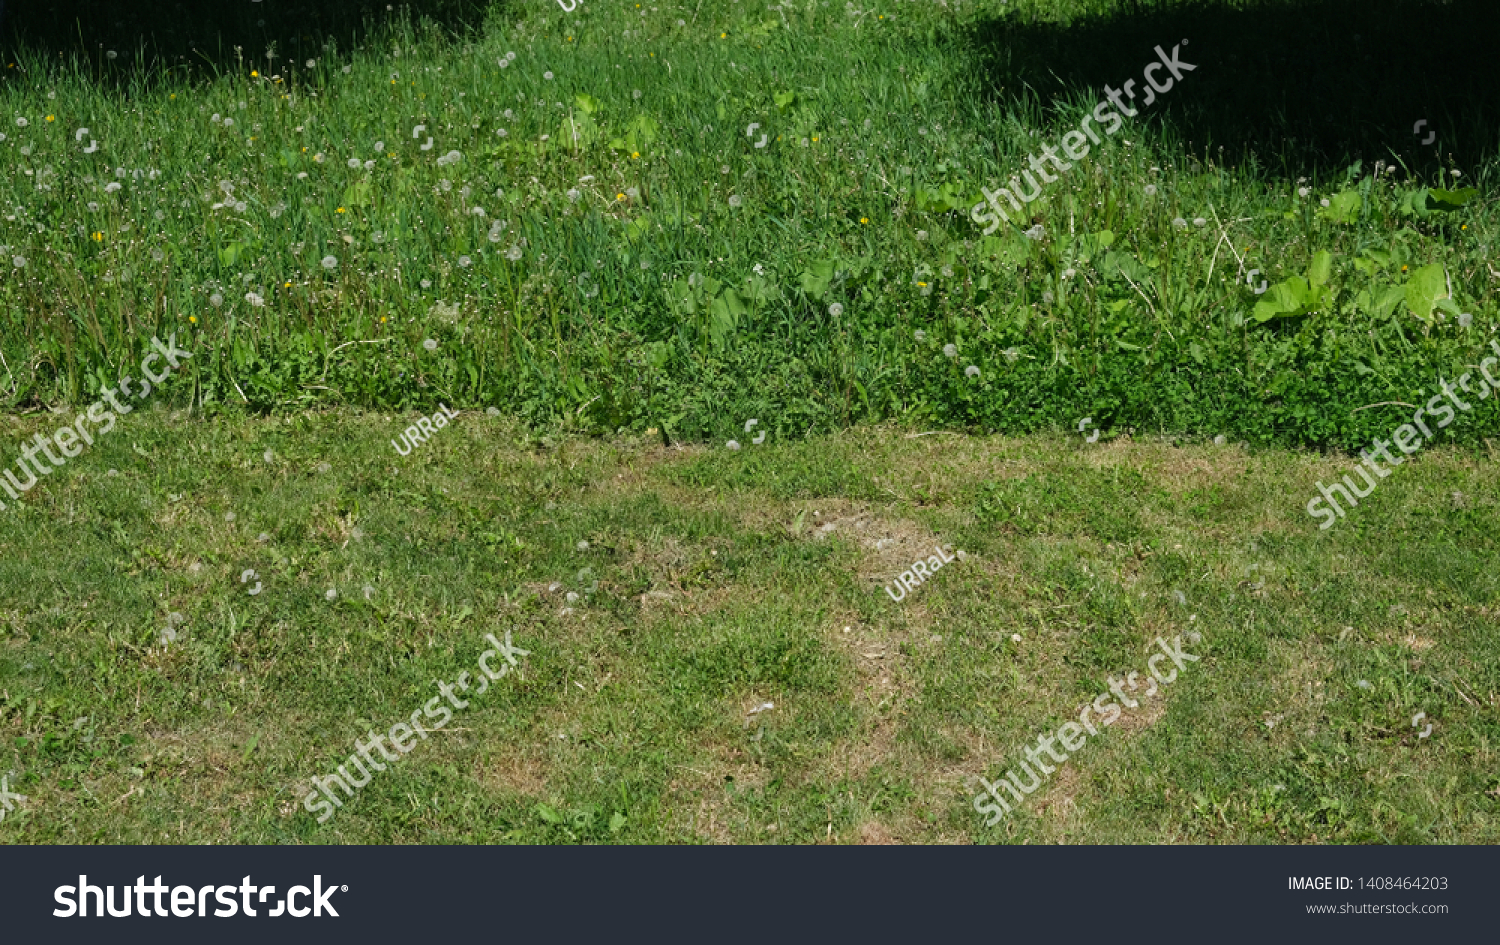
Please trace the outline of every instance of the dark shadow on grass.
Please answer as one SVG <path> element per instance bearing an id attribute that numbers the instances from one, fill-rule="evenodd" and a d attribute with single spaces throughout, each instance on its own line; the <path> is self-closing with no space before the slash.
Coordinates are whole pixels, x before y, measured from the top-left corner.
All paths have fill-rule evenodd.
<path id="1" fill-rule="evenodd" d="M 383 0 L 25 0 L 19 3 L 0 0 L 0 49 L 6 58 L 2 72 L 14 77 L 11 63 L 37 60 L 73 62 L 101 82 L 122 87 L 171 75 L 191 79 L 244 67 L 272 71 L 357 47 L 383 26 L 406 17 L 414 24 L 426 20 L 453 36 L 472 36 L 481 28 L 491 3 L 486 0 L 407 0 L 403 3 L 388 3 Z"/>
<path id="2" fill-rule="evenodd" d="M 1031 94 L 1057 118 L 1060 135 L 1083 119 L 1072 96 L 1086 93 L 1091 104 L 1134 78 L 1138 113 L 1116 136 L 1127 139 L 1145 123 L 1159 127 L 1190 154 L 1224 165 L 1258 165 L 1273 176 L 1323 178 L 1363 159 L 1367 173 L 1375 161 L 1401 159 L 1413 172 L 1456 165 L 1466 171 L 1495 156 L 1500 118 L 1500 75 L 1492 49 L 1500 33 L 1500 5 L 1490 0 L 1318 0 L 1314 2 L 1206 0 L 1191 3 L 1125 4 L 1118 10 L 1065 23 L 1026 22 L 1019 15 L 980 23 L 973 36 L 996 97 L 1012 100 L 1018 94 Z M 1143 69 L 1157 59 L 1157 45 L 1167 52 L 1186 41 L 1179 58 L 1198 67 L 1145 109 Z M 1171 76 L 1164 68 L 1155 75 L 1159 82 Z"/>

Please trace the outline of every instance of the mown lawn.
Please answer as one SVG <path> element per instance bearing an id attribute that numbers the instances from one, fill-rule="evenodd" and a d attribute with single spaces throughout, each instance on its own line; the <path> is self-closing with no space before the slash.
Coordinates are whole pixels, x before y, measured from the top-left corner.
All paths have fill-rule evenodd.
<path id="1" fill-rule="evenodd" d="M 27 801 L 0 824 L 0 839 L 10 843 L 875 842 L 1500 842 L 1500 636 L 1496 632 L 1496 460 L 1436 448 L 1410 460 L 1334 528 L 1320 533 L 1302 508 L 1314 485 L 1345 466 L 1307 454 L 1145 440 L 939 435 L 901 427 L 861 426 L 830 437 L 728 449 L 662 445 L 659 435 L 605 439 L 534 435 L 511 419 L 468 411 L 404 458 L 389 443 L 415 416 L 336 411 L 208 422 L 168 409 L 142 409 L 0 516 L 0 771 Z M 978 774 L 992 779 L 1124 672 L 1142 669 L 1155 637 L 1195 632 L 1200 660 L 1063 764 L 1019 810 L 991 829 L 970 806 Z M 330 773 L 368 730 L 398 723 L 507 633 L 529 656 L 321 826 L 301 805 L 311 777 Z M 881 587 L 938 544 L 964 554 L 896 604 Z M 0 419 L 4 442 L 52 430 L 63 417 Z"/>

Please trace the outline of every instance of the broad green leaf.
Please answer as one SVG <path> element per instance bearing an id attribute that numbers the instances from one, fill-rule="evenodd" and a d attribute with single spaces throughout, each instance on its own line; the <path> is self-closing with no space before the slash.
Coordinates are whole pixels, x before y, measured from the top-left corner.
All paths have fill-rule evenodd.
<path id="1" fill-rule="evenodd" d="M 1413 273 L 1405 288 L 1405 298 L 1408 306 L 1417 317 L 1425 321 L 1431 321 L 1433 309 L 1438 299 L 1446 297 L 1448 293 L 1444 268 L 1439 264 L 1434 264 L 1422 268 Z"/>
<path id="2" fill-rule="evenodd" d="M 1349 224 L 1357 221 L 1362 205 L 1362 199 L 1357 191 L 1351 190 L 1346 190 L 1332 197 L 1328 207 L 1321 208 L 1318 215 L 1334 223 Z"/>
<path id="3" fill-rule="evenodd" d="M 1449 212 L 1458 210 L 1478 195 L 1478 190 L 1474 188 L 1467 188 L 1457 191 L 1450 191 L 1434 188 L 1427 190 L 1427 209 Z"/>
<path id="4" fill-rule="evenodd" d="M 820 260 L 809 263 L 809 268 L 801 273 L 799 277 L 799 285 L 802 291 L 810 297 L 821 300 L 833 279 L 835 260 Z"/>
<path id="5" fill-rule="evenodd" d="M 1331 255 L 1325 251 L 1320 251 L 1313 256 L 1308 271 L 1308 282 L 1313 287 L 1320 287 L 1326 284 L 1331 274 Z"/>
<path id="6" fill-rule="evenodd" d="M 575 102 L 578 108 L 591 116 L 602 108 L 601 103 L 588 94 L 580 93 L 575 96 Z"/>
<path id="7" fill-rule="evenodd" d="M 773 93 L 773 99 L 778 110 L 784 112 L 797 101 L 797 94 L 793 91 L 781 92 Z"/>

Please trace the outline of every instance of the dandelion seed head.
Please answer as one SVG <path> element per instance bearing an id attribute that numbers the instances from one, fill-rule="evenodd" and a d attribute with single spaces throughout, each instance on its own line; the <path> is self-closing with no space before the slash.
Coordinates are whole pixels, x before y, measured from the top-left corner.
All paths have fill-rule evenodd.
<path id="1" fill-rule="evenodd" d="M 842 315 L 844 311 L 844 307 L 841 303 L 835 302 L 828 307 L 829 314 L 834 317 L 838 317 Z"/>
<path id="2" fill-rule="evenodd" d="M 956 358 L 958 353 L 956 345 L 952 343 L 948 343 L 942 348 L 944 356 L 951 358 Z"/>
<path id="3" fill-rule="evenodd" d="M 435 339 L 429 338 L 423 341 L 423 347 L 429 351 L 434 351 L 438 347 L 438 343 Z"/>
<path id="4" fill-rule="evenodd" d="M 977 366 L 971 365 L 965 368 L 965 375 L 969 377 L 976 377 L 980 375 L 980 370 Z"/>
<path id="5" fill-rule="evenodd" d="M 331 255 L 324 257 L 321 261 L 322 267 L 326 270 L 334 270 L 338 265 L 338 259 Z"/>

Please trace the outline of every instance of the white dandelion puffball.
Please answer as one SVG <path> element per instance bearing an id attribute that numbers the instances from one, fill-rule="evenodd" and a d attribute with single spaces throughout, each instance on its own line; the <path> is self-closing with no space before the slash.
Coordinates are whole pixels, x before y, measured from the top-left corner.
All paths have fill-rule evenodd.
<path id="1" fill-rule="evenodd" d="M 828 309 L 829 314 L 834 317 L 838 317 L 843 314 L 844 308 L 841 303 L 834 302 L 830 305 Z"/>
<path id="2" fill-rule="evenodd" d="M 486 411 L 487 415 L 494 417 L 500 415 L 500 412 L 498 408 L 493 406 L 489 406 Z"/>
<path id="3" fill-rule="evenodd" d="M 519 261 L 522 257 L 523 253 L 518 245 L 512 245 L 512 247 L 507 251 L 506 256 L 510 261 Z"/>
<path id="4" fill-rule="evenodd" d="M 434 339 L 428 338 L 423 341 L 423 346 L 426 350 L 431 351 L 435 350 L 438 346 L 438 342 Z"/>
<path id="5" fill-rule="evenodd" d="M 566 599 L 568 603 L 576 603 L 580 596 L 575 592 L 569 591 L 566 595 Z"/>
<path id="6" fill-rule="evenodd" d="M 728 203 L 731 208 L 739 208 L 742 204 L 742 198 L 738 195 L 731 195 L 728 199 Z"/>
<path id="7" fill-rule="evenodd" d="M 1153 184 L 1148 184 L 1144 189 L 1145 195 L 1149 197 L 1157 195 L 1157 187 Z"/>
<path id="8" fill-rule="evenodd" d="M 245 299 L 252 307 L 264 307 L 264 298 L 255 292 L 250 292 L 246 294 Z"/>
<path id="9" fill-rule="evenodd" d="M 632 98 L 637 100 L 641 98 L 643 93 L 640 89 L 636 89 L 632 91 Z"/>
<path id="10" fill-rule="evenodd" d="M 12 264 L 14 268 L 18 270 L 23 268 L 26 266 L 27 262 L 26 258 L 19 255 L 12 256 Z"/>
<path id="11" fill-rule="evenodd" d="M 385 150 L 385 141 L 377 141 L 374 146 L 374 149 L 378 152 Z"/>
<path id="12" fill-rule="evenodd" d="M 1226 444 L 1227 438 L 1221 434 L 1215 436 L 1213 441 L 1215 445 L 1222 446 Z"/>
<path id="13" fill-rule="evenodd" d="M 1461 313 L 1458 319 L 1460 327 L 1466 328 L 1470 326 L 1473 320 L 1473 315 L 1470 313 Z"/>
<path id="14" fill-rule="evenodd" d="M 470 256 L 466 255 L 459 256 L 458 262 L 461 268 L 469 268 L 472 264 L 472 260 Z"/>
<path id="15" fill-rule="evenodd" d="M 336 599 L 337 593 L 335 589 L 330 588 L 326 591 L 324 596 L 327 600 L 332 601 Z"/>
<path id="16" fill-rule="evenodd" d="M 980 370 L 977 366 L 971 365 L 965 369 L 965 375 L 969 377 L 976 377 L 980 375 Z"/>
<path id="17" fill-rule="evenodd" d="M 311 69 L 315 67 L 316 61 L 312 59 L 306 60 L 305 67 Z"/>
<path id="18" fill-rule="evenodd" d="M 214 292 L 209 298 L 210 303 L 216 308 L 221 307 L 224 301 L 223 297 L 220 293 Z"/>
<path id="19" fill-rule="evenodd" d="M 1207 221 L 1205 218 L 1199 217 L 1193 220 L 1193 224 L 1198 227 L 1202 227 L 1206 225 Z"/>
<path id="20" fill-rule="evenodd" d="M 577 550 L 582 551 L 586 551 L 589 547 L 588 541 L 584 540 L 580 540 L 577 544 Z"/>
<path id="21" fill-rule="evenodd" d="M 231 511 L 232 512 L 226 512 L 224 518 L 225 522 L 233 522 L 236 517 L 235 513 Z"/>
<path id="22" fill-rule="evenodd" d="M 1304 198 L 1308 196 L 1310 192 L 1309 188 L 1303 187 L 1299 188 L 1297 192 L 1299 196 Z"/>
<path id="23" fill-rule="evenodd" d="M 543 74 L 544 80 L 551 81 L 554 77 L 552 72 L 546 70 Z"/>
<path id="24" fill-rule="evenodd" d="M 18 117 L 16 120 L 17 127 L 24 128 L 28 126 L 29 122 L 26 118 L 22 117 Z"/>
<path id="25" fill-rule="evenodd" d="M 510 61 L 503 57 L 498 60 L 498 64 L 499 68 L 504 69 L 509 67 Z"/>
<path id="26" fill-rule="evenodd" d="M 228 128 L 234 125 L 234 120 L 231 118 L 224 118 L 223 123 L 224 127 Z"/>
<path id="27" fill-rule="evenodd" d="M 513 51 L 509 51 L 506 55 L 507 60 L 513 61 L 517 58 L 517 54 Z"/>
<path id="28" fill-rule="evenodd" d="M 273 462 L 273 457 L 274 455 L 272 450 L 268 449 L 263 453 L 263 460 L 268 464 Z"/>
<path id="29" fill-rule="evenodd" d="M 321 262 L 322 267 L 327 270 L 334 270 L 338 265 L 338 261 L 336 257 L 330 255 L 323 258 Z"/>
<path id="30" fill-rule="evenodd" d="M 1018 643 L 1022 641 L 1022 636 L 1018 633 L 1013 633 L 1011 638 L 1013 642 Z"/>
<path id="31" fill-rule="evenodd" d="M 1187 221 L 1181 217 L 1177 217 L 1172 222 L 1173 226 L 1179 229 L 1185 228 L 1187 225 Z"/>
<path id="32" fill-rule="evenodd" d="M 926 334 L 924 330 L 919 329 L 914 332 L 914 337 L 917 342 L 923 342 L 926 338 Z"/>
<path id="33" fill-rule="evenodd" d="M 350 158 L 347 162 L 347 166 L 352 169 L 359 169 L 361 166 L 361 161 L 357 158 Z"/>
<path id="34" fill-rule="evenodd" d="M 430 280 L 424 279 L 419 282 L 421 288 L 425 290 L 430 288 L 431 284 Z"/>
<path id="35" fill-rule="evenodd" d="M 331 472 L 332 466 L 325 462 L 318 464 L 317 471 L 325 474 Z"/>
<path id="36" fill-rule="evenodd" d="M 943 347 L 943 354 L 947 357 L 952 358 L 956 358 L 958 351 L 956 345 L 950 342 Z"/>
<path id="37" fill-rule="evenodd" d="M 740 444 L 733 440 L 731 440 L 726 443 L 726 448 L 730 450 L 736 451 L 740 449 Z"/>
<path id="38" fill-rule="evenodd" d="M 1330 206 L 1330 201 L 1325 198 L 1320 200 L 1320 206 L 1326 208 Z"/>

